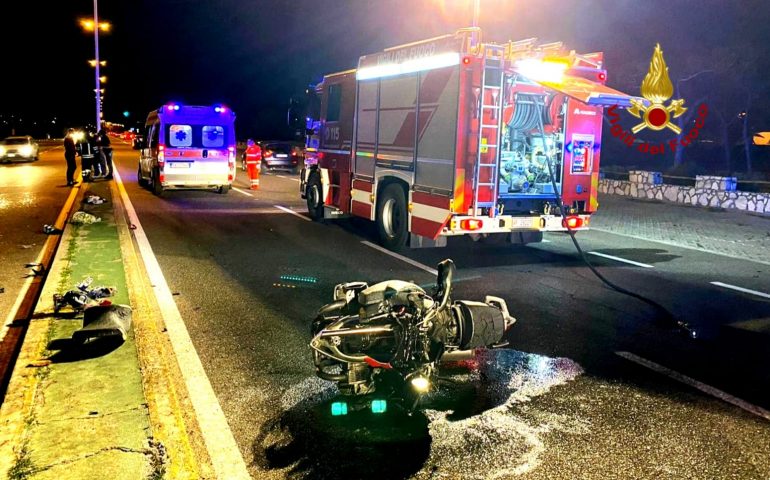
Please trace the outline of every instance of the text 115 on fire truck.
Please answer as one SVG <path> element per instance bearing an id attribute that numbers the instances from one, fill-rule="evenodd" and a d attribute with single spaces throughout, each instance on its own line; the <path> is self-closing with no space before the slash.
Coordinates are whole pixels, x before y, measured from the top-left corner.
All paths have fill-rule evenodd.
<path id="1" fill-rule="evenodd" d="M 540 242 L 543 232 L 587 229 L 591 213 L 596 212 L 603 106 L 629 106 L 632 97 L 607 87 L 602 53 L 579 54 L 566 51 L 560 43 L 537 45 L 536 39 L 498 44 L 480 42 L 481 31 L 472 27 L 456 33 L 392 48 L 359 58 L 357 69 L 326 75 L 315 91 L 320 97 L 320 118 L 308 117 L 307 156 L 300 189 L 313 219 L 359 216 L 376 222 L 382 245 L 395 250 L 408 242 L 412 247 L 444 246 L 449 236 L 471 234 L 475 238 L 504 236 L 512 243 Z M 558 190 L 570 216 L 563 219 L 556 201 Z"/>

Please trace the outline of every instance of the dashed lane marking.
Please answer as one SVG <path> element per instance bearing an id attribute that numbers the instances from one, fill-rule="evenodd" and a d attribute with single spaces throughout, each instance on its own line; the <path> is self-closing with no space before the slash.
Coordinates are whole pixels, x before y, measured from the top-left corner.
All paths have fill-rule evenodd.
<path id="1" fill-rule="evenodd" d="M 625 263 L 645 268 L 654 268 L 654 266 L 647 264 L 642 263 L 633 261 L 610 255 L 605 254 L 598 252 L 590 251 L 586 253 L 593 255 Z"/>
<path id="2" fill-rule="evenodd" d="M 279 209 L 285 212 L 293 215 L 302 219 L 306 221 L 311 221 L 313 220 L 308 217 L 307 217 L 291 209 L 283 206 L 278 205 L 274 205 L 274 207 Z"/>
<path id="3" fill-rule="evenodd" d="M 178 363 L 208 452 L 217 478 L 224 479 L 251 479 L 247 468 L 221 407 L 203 367 L 164 276 L 160 266 L 122 182 L 118 169 L 114 169 L 115 179 L 130 223 L 135 226 L 134 233 L 141 256 L 151 283 Z"/>
<path id="4" fill-rule="evenodd" d="M 757 296 L 764 298 L 770 299 L 770 294 L 737 286 L 732 285 L 720 282 L 712 281 L 711 284 L 717 286 L 738 291 L 741 292 Z"/>
<path id="5" fill-rule="evenodd" d="M 368 241 L 362 241 L 363 244 L 369 247 L 379 251 L 397 259 L 421 269 L 432 274 L 433 275 L 437 275 L 437 270 L 429 267 L 421 263 L 404 256 L 388 250 L 378 245 L 372 243 Z"/>
<path id="6" fill-rule="evenodd" d="M 232 189 L 237 192 L 242 194 L 253 198 L 253 195 L 250 193 L 246 191 L 239 188 L 233 186 Z"/>
<path id="7" fill-rule="evenodd" d="M 619 356 L 644 367 L 667 376 L 673 379 L 721 400 L 734 405 L 748 412 L 770 421 L 770 412 L 762 408 L 747 402 L 741 399 L 675 371 L 629 352 L 622 351 L 614 352 Z"/>
<path id="8" fill-rule="evenodd" d="M 738 256 L 739 255 L 732 255 L 717 251 L 680 244 L 675 242 L 657 239 L 647 238 L 637 235 L 621 233 L 607 229 L 591 227 L 591 230 L 614 235 L 655 243 L 671 246 L 679 248 L 717 255 L 725 257 L 747 261 L 766 265 L 770 265 L 770 261 L 766 261 Z"/>

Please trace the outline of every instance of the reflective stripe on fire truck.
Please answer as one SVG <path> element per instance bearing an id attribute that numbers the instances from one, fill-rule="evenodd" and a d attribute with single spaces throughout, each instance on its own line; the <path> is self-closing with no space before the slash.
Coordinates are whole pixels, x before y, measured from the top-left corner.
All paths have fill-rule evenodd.
<path id="1" fill-rule="evenodd" d="M 375 212 L 373 206 L 373 184 L 369 182 L 357 179 L 353 179 L 353 187 L 351 191 L 351 214 L 372 220 L 374 220 Z"/>
<path id="2" fill-rule="evenodd" d="M 591 178 L 591 185 L 589 203 L 589 207 L 588 211 L 595 212 L 598 208 L 598 200 L 599 176 L 599 172 L 593 172 Z"/>
<path id="3" fill-rule="evenodd" d="M 331 206 L 332 202 L 330 196 L 330 191 L 329 170 L 325 168 L 319 168 L 320 177 L 322 185 L 322 198 L 324 199 L 324 203 Z"/>
<path id="4" fill-rule="evenodd" d="M 409 204 L 410 208 L 409 221 L 409 231 L 415 234 L 434 239 L 438 237 L 444 226 L 449 220 L 451 216 L 449 208 L 450 198 L 431 195 L 425 193 L 411 191 L 409 197 Z"/>

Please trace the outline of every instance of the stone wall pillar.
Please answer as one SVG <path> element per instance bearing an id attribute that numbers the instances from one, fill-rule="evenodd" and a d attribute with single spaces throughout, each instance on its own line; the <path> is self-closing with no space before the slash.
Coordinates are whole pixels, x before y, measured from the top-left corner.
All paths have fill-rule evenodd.
<path id="1" fill-rule="evenodd" d="M 723 191 L 731 191 L 729 192 L 737 191 L 737 178 L 735 177 L 707 176 L 709 175 L 697 175 L 695 182 L 695 189 L 701 189 Z"/>
<path id="2" fill-rule="evenodd" d="M 638 184 L 654 185 L 658 185 L 662 184 L 662 176 L 661 172 L 647 171 L 637 170 L 633 170 L 628 173 L 630 182 Z"/>

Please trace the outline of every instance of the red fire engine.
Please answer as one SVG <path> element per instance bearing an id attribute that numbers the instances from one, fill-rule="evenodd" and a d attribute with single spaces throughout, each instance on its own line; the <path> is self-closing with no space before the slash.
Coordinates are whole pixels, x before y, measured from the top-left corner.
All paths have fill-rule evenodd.
<path id="1" fill-rule="evenodd" d="M 580 54 L 565 50 L 561 43 L 538 45 L 536 38 L 507 44 L 481 43 L 481 31 L 469 28 L 447 35 L 392 48 L 359 58 L 357 69 L 326 75 L 315 91 L 320 97 L 320 119 L 308 119 L 307 158 L 300 189 L 313 219 L 359 216 L 377 222 L 382 245 L 395 250 L 409 242 L 411 247 L 444 246 L 449 236 L 471 234 L 476 238 L 505 236 L 512 243 L 540 242 L 543 232 L 587 229 L 592 212 L 596 212 L 603 106 L 629 106 L 632 97 L 607 87 L 602 53 Z M 562 218 L 557 200 L 557 190 L 570 216 Z"/>

